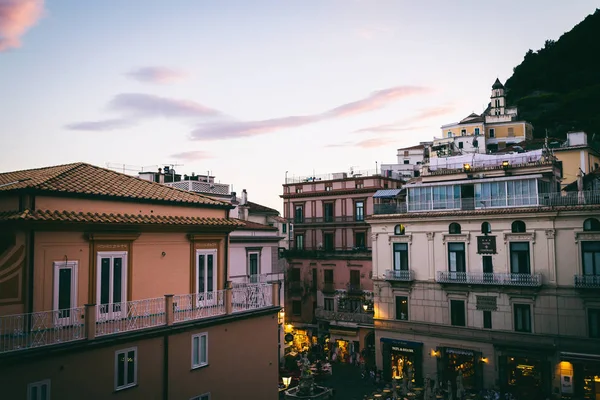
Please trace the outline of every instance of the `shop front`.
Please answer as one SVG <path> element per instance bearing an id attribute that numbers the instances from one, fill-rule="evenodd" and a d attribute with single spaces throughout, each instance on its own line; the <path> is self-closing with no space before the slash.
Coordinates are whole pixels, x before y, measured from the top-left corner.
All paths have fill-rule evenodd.
<path id="1" fill-rule="evenodd" d="M 549 396 L 551 392 L 552 382 L 552 365 L 549 359 L 552 353 L 536 352 L 532 350 L 522 349 L 506 349 L 499 352 L 498 361 L 499 381 L 501 390 L 505 392 L 510 392 L 518 398 L 529 398 L 534 399 L 545 396 Z"/>
<path id="2" fill-rule="evenodd" d="M 483 389 L 483 380 L 482 353 L 476 350 L 448 347 L 439 347 L 435 350 L 438 356 L 438 378 L 442 387 L 447 388 L 449 381 L 454 394 L 456 392 L 457 384 L 457 378 L 462 375 L 462 386 L 468 392 L 475 393 Z"/>
<path id="3" fill-rule="evenodd" d="M 566 397 L 571 397 L 589 400 L 600 400 L 600 354 L 593 354 L 566 352 L 559 352 L 560 360 L 557 370 L 557 374 L 560 379 L 560 384 L 561 394 Z"/>
<path id="4" fill-rule="evenodd" d="M 382 351 L 383 357 L 383 375 L 386 380 L 396 379 L 401 380 L 406 376 L 411 378 L 414 386 L 421 386 L 423 378 L 423 343 L 407 341 L 385 338 L 381 338 Z"/>
<path id="5" fill-rule="evenodd" d="M 351 330 L 331 329 L 331 327 L 329 332 L 331 339 L 331 358 L 333 361 L 335 353 L 335 361 L 345 363 L 354 362 L 360 353 L 360 343 L 358 339 L 358 330 Z"/>

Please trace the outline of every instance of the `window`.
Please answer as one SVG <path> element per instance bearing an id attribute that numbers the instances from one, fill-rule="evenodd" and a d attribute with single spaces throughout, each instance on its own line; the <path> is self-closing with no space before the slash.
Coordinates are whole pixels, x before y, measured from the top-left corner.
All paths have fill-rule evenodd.
<path id="1" fill-rule="evenodd" d="M 300 193 L 302 193 L 303 189 L 302 191 L 302 187 L 296 187 L 296 188 L 295 192 L 299 194 Z"/>
<path id="2" fill-rule="evenodd" d="M 449 225 L 449 233 L 452 234 L 461 234 L 461 228 L 460 224 L 454 222 Z"/>
<path id="3" fill-rule="evenodd" d="M 394 257 L 393 263 L 394 271 L 409 271 L 408 258 L 408 243 L 394 243 L 393 247 Z"/>
<path id="4" fill-rule="evenodd" d="M 529 304 L 514 304 L 514 330 L 518 332 L 531 332 L 531 308 Z"/>
<path id="5" fill-rule="evenodd" d="M 518 221 L 514 221 L 511 225 L 511 229 L 512 233 L 525 233 L 526 231 L 526 224 L 522 221 L 516 220 Z"/>
<path id="6" fill-rule="evenodd" d="M 480 128 L 475 128 L 474 131 L 475 136 L 481 135 L 480 134 Z"/>
<path id="7" fill-rule="evenodd" d="M 248 273 L 250 277 L 250 282 L 253 283 L 258 283 L 260 271 L 259 273 L 259 253 L 249 253 L 248 258 Z"/>
<path id="8" fill-rule="evenodd" d="M 356 286 L 360 285 L 360 271 L 358 270 L 350 270 L 350 284 L 354 286 Z"/>
<path id="9" fill-rule="evenodd" d="M 54 262 L 54 279 L 53 302 L 53 309 L 58 312 L 56 317 L 59 324 L 70 325 L 74 323 L 79 324 L 78 316 L 71 315 L 71 309 L 77 307 L 77 275 L 78 265 L 77 261 L 60 262 Z"/>
<path id="10" fill-rule="evenodd" d="M 491 233 L 491 224 L 488 222 L 483 222 L 481 225 L 481 233 L 485 234 L 486 235 Z"/>
<path id="11" fill-rule="evenodd" d="M 324 207 L 323 211 L 324 217 L 324 222 L 333 222 L 334 218 L 334 204 L 332 203 L 326 203 L 322 206 Z"/>
<path id="12" fill-rule="evenodd" d="M 466 129 L 462 129 L 461 132 L 461 136 L 465 136 L 466 134 Z"/>
<path id="13" fill-rule="evenodd" d="M 300 268 L 291 268 L 290 273 L 290 278 L 291 282 L 300 282 L 301 278 L 301 272 Z"/>
<path id="14" fill-rule="evenodd" d="M 27 392 L 28 393 L 27 400 L 50 400 L 50 379 L 47 380 L 39 381 L 28 385 Z"/>
<path id="15" fill-rule="evenodd" d="M 448 245 L 448 265 L 451 279 L 457 279 L 458 277 L 457 273 L 462 273 L 466 272 L 465 253 L 465 243 L 454 243 L 450 242 Z"/>
<path id="16" fill-rule="evenodd" d="M 334 234 L 332 233 L 323 233 L 324 246 L 324 250 L 329 251 L 333 251 L 334 249 Z"/>
<path id="17" fill-rule="evenodd" d="M 403 160 L 403 164 L 405 165 L 409 165 L 410 164 L 410 160 Z"/>
<path id="18" fill-rule="evenodd" d="M 360 189 L 364 188 L 364 182 L 362 181 L 356 181 L 355 183 L 355 187 L 356 189 Z"/>
<path id="19" fill-rule="evenodd" d="M 303 205 L 296 205 L 295 207 L 294 222 L 297 223 L 302 223 L 304 222 L 304 218 Z"/>
<path id="20" fill-rule="evenodd" d="M 210 397 L 210 393 L 206 393 L 192 398 L 189 400 L 210 400 L 211 396 Z"/>
<path id="21" fill-rule="evenodd" d="M 510 242 L 510 265 L 512 274 L 530 274 L 530 261 L 529 242 Z"/>
<path id="22" fill-rule="evenodd" d="M 137 347 L 127 348 L 129 349 L 120 350 L 115 352 L 115 390 L 120 390 L 135 386 L 137 383 Z"/>
<path id="23" fill-rule="evenodd" d="M 126 301 L 127 295 L 127 252 L 97 252 L 97 264 L 98 268 L 97 279 L 97 302 L 100 306 L 98 309 L 99 318 L 117 318 L 121 316 L 122 302 Z"/>
<path id="24" fill-rule="evenodd" d="M 464 143 L 462 142 L 458 142 L 458 147 L 459 149 L 463 149 L 464 145 Z"/>
<path id="25" fill-rule="evenodd" d="M 452 132 L 450 131 L 447 132 L 447 136 L 448 138 L 452 137 Z"/>
<path id="26" fill-rule="evenodd" d="M 295 237 L 295 248 L 298 250 L 303 250 L 304 248 L 304 235 L 302 234 L 297 234 Z"/>
<path id="27" fill-rule="evenodd" d="M 492 274 L 493 272 L 493 261 L 492 256 L 487 255 L 483 255 L 485 256 L 482 256 L 482 263 L 483 273 L 486 274 Z M 484 279 L 488 278 L 492 278 L 488 276 L 486 276 L 488 277 L 484 276 Z"/>
<path id="28" fill-rule="evenodd" d="M 217 301 L 217 297 L 214 292 L 217 290 L 217 268 L 216 264 L 217 256 L 217 250 L 203 250 L 196 250 L 196 258 L 197 262 L 196 267 L 196 293 L 198 293 L 197 300 L 200 304 L 210 304 Z"/>
<path id="29" fill-rule="evenodd" d="M 509 127 L 508 130 L 508 137 L 514 137 L 514 129 L 513 127 Z"/>
<path id="30" fill-rule="evenodd" d="M 600 338 L 600 309 L 588 309 L 588 327 L 589 337 L 594 338 Z"/>
<path id="31" fill-rule="evenodd" d="M 324 298 L 324 310 L 329 311 L 334 311 L 334 299 L 332 298 Z"/>
<path id="32" fill-rule="evenodd" d="M 358 221 L 364 221 L 364 202 L 362 201 L 358 201 L 356 202 L 355 203 L 355 220 Z"/>
<path id="33" fill-rule="evenodd" d="M 394 229 L 394 234 L 397 235 L 404 235 L 405 233 L 405 226 L 401 224 L 397 225 L 396 225 Z"/>
<path id="34" fill-rule="evenodd" d="M 582 267 L 584 275 L 600 276 L 600 242 L 596 241 L 585 241 L 581 242 L 582 256 Z"/>
<path id="35" fill-rule="evenodd" d="M 589 218 L 584 221 L 583 226 L 583 230 L 586 231 L 600 231 L 600 221 L 599 221 L 595 218 Z"/>
<path id="36" fill-rule="evenodd" d="M 495 138 L 495 130 L 494 128 L 490 128 L 489 131 L 489 137 L 491 138 Z"/>
<path id="37" fill-rule="evenodd" d="M 324 272 L 324 282 L 330 284 L 332 284 L 334 280 L 334 273 L 333 269 L 325 269 Z"/>
<path id="38" fill-rule="evenodd" d="M 465 306 L 465 302 L 462 300 L 450 300 L 451 325 L 456 326 L 466 326 Z"/>
<path id="39" fill-rule="evenodd" d="M 208 365 L 208 348 L 207 350 L 208 333 L 203 333 L 199 334 L 192 335 L 192 369 L 202 367 Z"/>
<path id="40" fill-rule="evenodd" d="M 355 232 L 355 247 L 361 249 L 367 248 L 366 247 L 366 233 L 364 232 Z"/>
<path id="41" fill-rule="evenodd" d="M 408 311 L 408 297 L 404 296 L 397 296 L 395 297 L 396 309 L 396 319 L 399 320 L 408 320 L 409 316 Z"/>
<path id="42" fill-rule="evenodd" d="M 332 191 L 333 189 L 333 188 L 332 184 L 326 184 L 325 189 L 327 191 Z"/>
<path id="43" fill-rule="evenodd" d="M 288 224 L 284 223 L 282 225 L 282 233 L 285 233 L 283 234 L 287 233 L 287 225 Z"/>
<path id="44" fill-rule="evenodd" d="M 317 268 L 312 268 L 312 283 L 311 281 L 312 289 L 315 290 L 316 290 L 317 286 Z"/>
<path id="45" fill-rule="evenodd" d="M 301 316 L 301 301 L 299 300 L 293 300 L 292 303 L 292 314 L 295 316 Z"/>
<path id="46" fill-rule="evenodd" d="M 490 311 L 483 311 L 483 328 L 486 329 L 492 329 L 492 312 Z"/>

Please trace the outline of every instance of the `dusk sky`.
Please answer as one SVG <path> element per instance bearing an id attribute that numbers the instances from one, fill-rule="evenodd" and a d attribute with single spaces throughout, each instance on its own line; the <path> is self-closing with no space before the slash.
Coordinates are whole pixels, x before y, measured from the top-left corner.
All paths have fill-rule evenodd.
<path id="1" fill-rule="evenodd" d="M 262 0 L 0 0 L 0 172 L 84 161 L 100 166 L 117 164 L 154 169 L 173 162 L 178 172 L 202 174 L 210 170 L 219 182 L 232 184 L 238 193 L 247 188 L 249 200 L 282 210 L 281 187 L 287 170 L 289 176 L 342 172 L 351 169 L 375 169 L 375 163 L 395 163 L 397 149 L 439 136 L 439 127 L 475 112 L 480 113 L 489 100 L 491 85 L 497 77 L 504 82 L 529 49 L 541 49 L 546 39 L 557 39 L 595 10 L 598 0 L 554 1 L 543 0 L 490 2 L 486 1 Z"/>

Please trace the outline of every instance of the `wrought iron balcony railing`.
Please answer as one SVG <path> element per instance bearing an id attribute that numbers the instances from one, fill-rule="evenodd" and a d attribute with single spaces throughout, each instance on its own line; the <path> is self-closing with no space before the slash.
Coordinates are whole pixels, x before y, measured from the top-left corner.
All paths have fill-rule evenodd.
<path id="1" fill-rule="evenodd" d="M 365 223 L 365 216 L 326 216 L 322 217 L 313 217 L 295 218 L 291 220 L 295 225 L 310 224 L 322 224 L 345 223 Z"/>
<path id="2" fill-rule="evenodd" d="M 436 281 L 439 283 L 449 283 L 475 285 L 486 285 L 532 287 L 538 287 L 542 285 L 542 274 L 536 274 L 508 273 L 482 273 L 460 272 L 452 272 L 438 271 Z"/>
<path id="3" fill-rule="evenodd" d="M 347 291 L 351 294 L 359 294 L 363 292 L 363 288 L 361 284 L 360 283 L 356 284 L 350 283 L 346 286 L 348 287 Z"/>
<path id="4" fill-rule="evenodd" d="M 400 281 L 409 282 L 414 280 L 412 270 L 386 270 L 384 274 L 385 279 L 391 281 Z"/>
<path id="5" fill-rule="evenodd" d="M 325 310 L 322 308 L 317 308 L 315 311 L 315 315 L 317 319 L 321 320 L 343 322 L 349 322 L 363 324 L 373 324 L 373 312 L 349 312 L 339 311 Z"/>
<path id="6" fill-rule="evenodd" d="M 600 275 L 574 275 L 574 286 L 578 288 L 600 288 Z"/>
<path id="7" fill-rule="evenodd" d="M 284 279 L 284 272 L 272 272 L 270 273 L 261 274 L 245 275 L 231 276 L 230 278 L 234 287 L 250 284 L 265 283 L 271 283 L 281 281 Z"/>
<path id="8" fill-rule="evenodd" d="M 348 257 L 370 257 L 371 253 L 371 248 L 363 247 L 358 247 L 350 249 L 341 249 L 337 248 L 329 249 L 291 249 L 282 251 L 283 256 L 289 258 L 325 258 Z"/>
<path id="9" fill-rule="evenodd" d="M 334 283 L 332 282 L 324 282 L 323 284 L 322 282 L 321 291 L 324 293 L 334 293 L 336 292 L 336 288 Z"/>

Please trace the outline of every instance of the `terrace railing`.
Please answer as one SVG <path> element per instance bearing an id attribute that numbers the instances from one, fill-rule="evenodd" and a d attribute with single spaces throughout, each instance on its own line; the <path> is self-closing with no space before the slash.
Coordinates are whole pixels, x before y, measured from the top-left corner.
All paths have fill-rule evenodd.
<path id="1" fill-rule="evenodd" d="M 219 290 L 217 291 L 173 296 L 173 310 L 174 322 L 180 322 L 199 319 L 212 317 L 226 314 L 225 299 L 225 290 Z"/>
<path id="2" fill-rule="evenodd" d="M 436 282 L 441 283 L 466 284 L 471 285 L 491 285 L 508 286 L 531 287 L 538 287 L 542 285 L 542 274 L 536 274 L 510 273 L 482 273 L 460 272 L 452 272 L 438 271 Z"/>
<path id="3" fill-rule="evenodd" d="M 96 336 L 100 336 L 125 332 L 148 328 L 163 325 L 165 324 L 165 302 L 164 297 L 155 298 L 116 303 L 96 305 Z"/>
<path id="4" fill-rule="evenodd" d="M 600 275 L 574 275 L 574 286 L 577 288 L 600 288 Z"/>
<path id="5" fill-rule="evenodd" d="M 413 280 L 414 279 L 413 275 L 412 270 L 386 270 L 384 274 L 384 278 L 387 280 L 392 281 L 400 281 L 409 282 Z"/>
<path id="6" fill-rule="evenodd" d="M 350 312 L 338 311 L 326 310 L 322 308 L 316 308 L 315 311 L 315 316 L 317 319 L 330 321 L 345 322 L 357 323 L 362 324 L 373 324 L 373 312 Z"/>
<path id="7" fill-rule="evenodd" d="M 270 284 L 257 284 L 255 285 L 249 285 L 232 289 L 232 313 L 268 307 L 273 305 L 273 286 Z"/>

